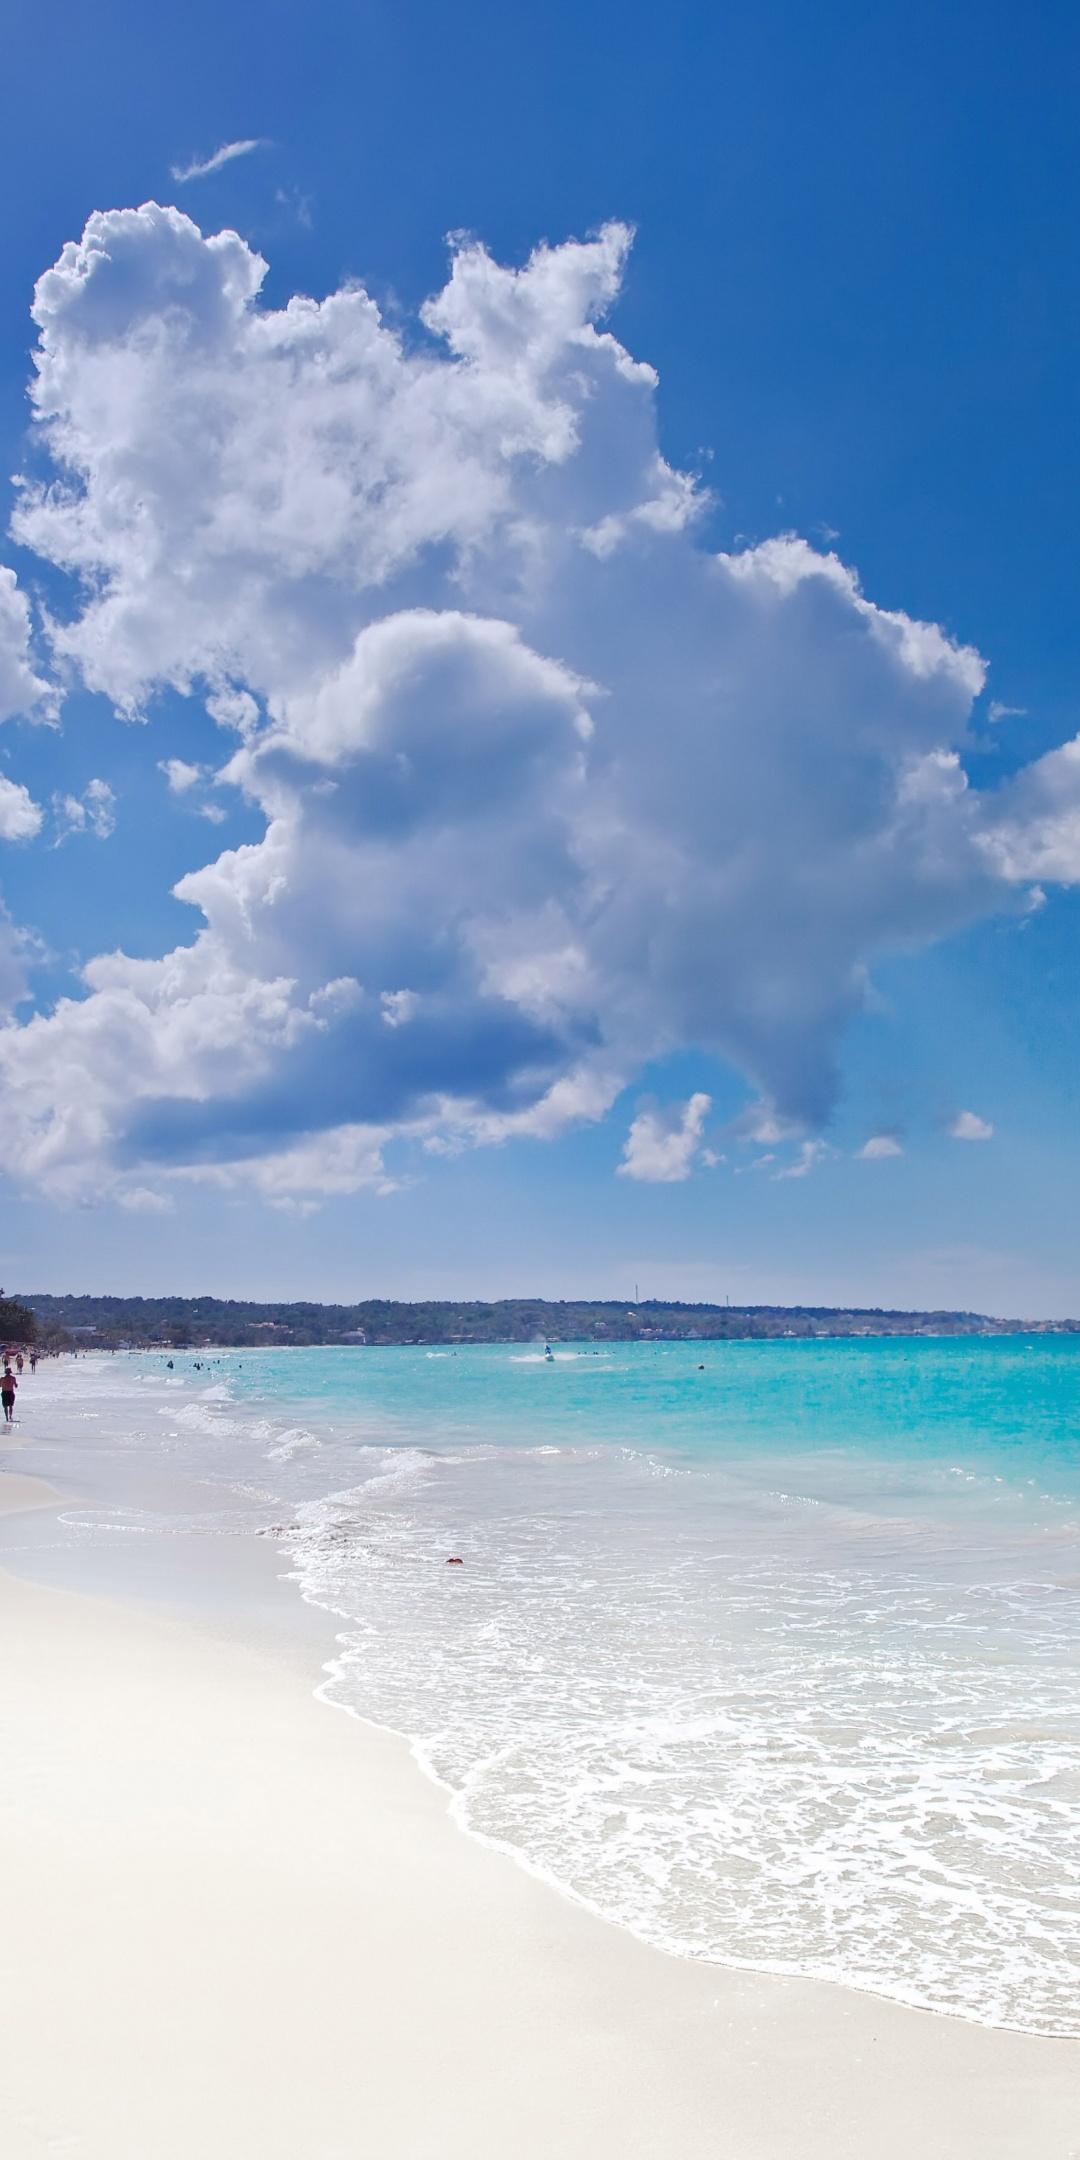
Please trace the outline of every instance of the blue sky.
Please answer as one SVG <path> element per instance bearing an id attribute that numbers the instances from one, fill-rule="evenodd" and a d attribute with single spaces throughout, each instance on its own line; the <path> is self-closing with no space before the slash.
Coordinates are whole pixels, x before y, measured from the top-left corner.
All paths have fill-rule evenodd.
<path id="1" fill-rule="evenodd" d="M 1065 751 L 1080 726 L 1073 525 L 1077 480 L 1077 23 L 1065 7 L 540 9 L 319 6 L 216 9 L 8 9 L 0 145 L 10 216 L 0 324 L 0 422 L 10 489 L 0 770 L 0 883 L 9 919 L 0 972 L 11 1016 L 0 1040 L 0 1128 L 7 1167 L 5 1278 L 23 1286 L 280 1294 L 647 1294 L 1080 1311 L 1075 1235 L 1080 783 Z M 44 405 L 30 427 L 33 285 L 99 217 L 42 297 Z M 176 218 L 116 219 L 154 201 Z"/>

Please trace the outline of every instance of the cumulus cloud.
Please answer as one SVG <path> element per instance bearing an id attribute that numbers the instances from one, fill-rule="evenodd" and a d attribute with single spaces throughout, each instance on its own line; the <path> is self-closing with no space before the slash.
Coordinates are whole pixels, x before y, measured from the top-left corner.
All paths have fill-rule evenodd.
<path id="1" fill-rule="evenodd" d="M 950 1123 L 947 1129 L 950 1137 L 965 1141 L 985 1141 L 993 1137 L 994 1131 L 993 1124 L 983 1119 L 970 1110 L 963 1110 Z"/>
<path id="2" fill-rule="evenodd" d="M 989 862 L 1003 879 L 1015 883 L 1042 880 L 1070 885 L 1080 882 L 1080 736 L 1021 770 L 998 791 L 993 813 L 979 837 Z"/>
<path id="3" fill-rule="evenodd" d="M 55 710 L 55 692 L 46 680 L 35 673 L 31 655 L 31 625 L 29 608 L 25 595 L 20 591 L 15 572 L 0 564 L 0 721 L 21 714 L 50 718 Z"/>
<path id="4" fill-rule="evenodd" d="M 182 795 L 190 791 L 203 777 L 202 765 L 189 763 L 176 756 L 160 762 L 159 769 L 165 774 L 171 792 Z"/>
<path id="5" fill-rule="evenodd" d="M 153 205 L 94 215 L 37 286 L 37 428 L 53 472 L 20 494 L 17 537 L 71 579 L 71 605 L 50 627 L 55 662 L 130 716 L 149 714 L 166 687 L 208 711 L 229 740 L 216 786 L 235 789 L 264 817 L 264 838 L 226 851 L 175 888 L 203 920 L 190 943 L 156 961 L 105 955 L 88 968 L 84 995 L 0 1035 L 0 1131 L 42 1182 L 60 1193 L 179 1174 L 233 1181 L 280 1199 L 385 1183 L 384 1149 L 401 1133 L 434 1150 L 556 1132 L 604 1112 L 645 1061 L 690 1044 L 735 1064 L 759 1090 L 754 1138 L 806 1138 L 794 1174 L 818 1161 L 844 1027 L 869 996 L 869 965 L 1011 904 L 1034 876 L 1080 877 L 1080 749 L 1055 752 L 992 796 L 968 786 L 956 747 L 985 674 L 980 657 L 935 627 L 872 605 L 848 566 L 789 534 L 742 553 L 709 553 L 696 535 L 700 493 L 658 450 L 655 375 L 599 325 L 618 290 L 630 233 L 614 224 L 588 242 L 541 248 L 517 271 L 462 243 L 415 336 L 403 339 L 359 286 L 272 310 L 259 300 L 266 265 L 234 232 L 206 237 L 179 211 Z M 683 1176 L 699 1137 L 691 1101 L 674 1126 L 640 1111 L 622 1164 L 626 1175 Z M 181 743 L 163 766 L 181 796 L 208 775 Z"/>
<path id="6" fill-rule="evenodd" d="M 213 174 L 232 161 L 245 156 L 262 147 L 262 139 L 242 139 L 226 143 L 205 160 L 194 159 L 185 165 L 173 165 L 170 169 L 172 178 L 181 184 Z"/>
<path id="7" fill-rule="evenodd" d="M 857 1152 L 857 1160 L 873 1161 L 899 1157 L 904 1151 L 899 1141 L 893 1134 L 883 1133 L 870 1136 Z"/>
<path id="8" fill-rule="evenodd" d="M 12 781 L 5 776 L 0 776 L 0 838 L 15 840 L 36 836 L 41 827 L 43 814 L 39 805 L 34 802 L 25 786 Z"/>
<path id="9" fill-rule="evenodd" d="M 711 1097 L 698 1091 L 684 1104 L 677 1104 L 667 1108 L 649 1107 L 641 1109 L 632 1122 L 618 1174 L 643 1182 L 680 1182 L 689 1176 L 694 1156 L 700 1145 L 705 1119 L 711 1107 Z"/>

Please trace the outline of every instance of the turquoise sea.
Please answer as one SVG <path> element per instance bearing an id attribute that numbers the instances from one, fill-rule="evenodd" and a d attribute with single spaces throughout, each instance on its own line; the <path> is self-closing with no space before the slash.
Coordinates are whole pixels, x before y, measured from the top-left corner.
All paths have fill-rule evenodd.
<path id="1" fill-rule="evenodd" d="M 835 1980 L 972 2019 L 1048 2033 L 1080 2033 L 1080 1339 L 1035 1337 L 712 1344 L 528 1347 L 191 1353 L 84 1358 L 42 1370 L 20 1398 L 24 1464 L 79 1494 L 56 1533 L 74 1546 L 163 1539 L 196 1529 L 275 1538 L 299 1592 L 340 1616 L 340 1650 L 323 1692 L 365 1717 L 409 1734 L 421 1764 L 448 1788 L 457 1820 L 612 1919 L 676 1954 Z"/>

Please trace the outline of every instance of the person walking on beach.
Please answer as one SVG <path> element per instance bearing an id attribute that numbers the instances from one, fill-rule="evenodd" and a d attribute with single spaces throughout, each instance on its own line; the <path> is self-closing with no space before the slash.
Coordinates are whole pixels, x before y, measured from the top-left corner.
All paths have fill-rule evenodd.
<path id="1" fill-rule="evenodd" d="M 13 1422 L 13 1417 L 17 1382 L 9 1367 L 5 1367 L 0 1384 L 0 1401 L 3 1407 L 4 1421 L 9 1424 Z"/>

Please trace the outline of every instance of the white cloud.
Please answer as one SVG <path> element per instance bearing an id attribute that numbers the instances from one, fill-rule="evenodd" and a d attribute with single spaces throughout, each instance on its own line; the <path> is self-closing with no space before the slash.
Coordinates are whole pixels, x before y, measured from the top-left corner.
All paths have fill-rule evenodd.
<path id="1" fill-rule="evenodd" d="M 642 1109 L 632 1122 L 618 1174 L 646 1182 L 680 1182 L 689 1176 L 694 1156 L 700 1144 L 705 1119 L 711 1107 L 711 1097 L 696 1091 L 685 1104 L 677 1104 L 665 1109 L 655 1107 Z"/>
<path id="2" fill-rule="evenodd" d="M 1002 879 L 1016 883 L 1039 879 L 1069 885 L 1080 883 L 1080 736 L 1038 759 L 1004 783 L 986 803 L 978 839 L 989 863 Z"/>
<path id="3" fill-rule="evenodd" d="M 9 1017 L 28 996 L 27 969 L 33 961 L 42 957 L 42 948 L 33 935 L 15 924 L 0 901 L 0 1021 Z M 4 1029 L 0 1024 L 0 1040 Z"/>
<path id="4" fill-rule="evenodd" d="M 189 796 L 193 790 L 208 779 L 213 780 L 216 776 L 202 765 L 189 763 L 177 757 L 159 762 L 159 770 L 165 774 L 171 793 L 184 797 Z M 227 814 L 220 804 L 214 801 L 201 800 L 197 806 L 199 815 L 212 823 L 219 824 L 224 822 Z"/>
<path id="5" fill-rule="evenodd" d="M 869 964 L 1009 905 L 1032 876 L 1080 877 L 1080 746 L 1053 753 L 993 795 L 968 787 L 956 748 L 985 671 L 970 648 L 865 598 L 851 569 L 792 535 L 737 554 L 709 554 L 696 537 L 697 489 L 658 453 L 655 376 L 595 324 L 617 292 L 628 230 L 538 251 L 516 272 L 465 244 L 424 317 L 429 342 L 401 339 L 359 287 L 274 310 L 258 302 L 265 266 L 234 232 L 207 239 L 175 209 L 97 213 L 38 285 L 38 424 L 51 482 L 22 489 L 17 537 L 72 577 L 72 605 L 50 629 L 56 661 L 126 713 L 146 712 L 164 686 L 189 696 L 198 746 L 204 705 L 233 743 L 216 785 L 240 790 L 265 819 L 264 838 L 223 853 L 176 888 L 204 919 L 191 943 L 157 961 L 102 957 L 87 970 L 86 995 L 0 1035 L 0 1145 L 60 1193 L 185 1171 L 283 1197 L 385 1182 L 382 1149 L 396 1132 L 434 1148 L 554 1135 L 575 1119 L 600 1117 L 645 1061 L 690 1044 L 737 1065 L 762 1096 L 744 1130 L 764 1144 L 813 1132 L 829 1114 L 844 1026 L 870 997 Z M 691 1160 L 694 1133 L 643 1110 L 622 1167 Z M 164 769 L 181 795 L 206 775 L 181 744 Z M 113 806 L 86 793 L 70 817 L 102 830 Z M 804 1175 L 821 1153 L 812 1137 L 787 1174 Z"/>
<path id="6" fill-rule="evenodd" d="M 966 1141 L 985 1141 L 993 1137 L 994 1129 L 993 1124 L 984 1120 L 970 1110 L 963 1110 L 951 1121 L 947 1129 L 950 1136 L 956 1139 Z"/>
<path id="7" fill-rule="evenodd" d="M 414 1015 L 420 1003 L 416 993 L 406 989 L 381 992 L 382 1017 L 385 1024 L 394 1027 L 405 1025 Z"/>
<path id="8" fill-rule="evenodd" d="M 116 1196 L 119 1204 L 128 1212 L 147 1215 L 161 1215 L 173 1212 L 175 1205 L 172 1195 L 144 1186 L 139 1185 L 119 1189 Z"/>
<path id="9" fill-rule="evenodd" d="M 818 1138 L 802 1142 L 795 1161 L 773 1174 L 776 1181 L 795 1180 L 805 1178 L 823 1160 L 832 1152 L 826 1144 Z"/>
<path id="10" fill-rule="evenodd" d="M 89 832 L 99 839 L 109 838 L 115 827 L 115 793 L 104 779 L 94 778 L 88 784 L 80 798 L 70 794 L 54 796 L 53 805 L 59 829 L 58 843 L 73 833 Z"/>
<path id="11" fill-rule="evenodd" d="M 48 682 L 35 673 L 31 655 L 31 625 L 29 607 L 25 596 L 19 589 L 15 572 L 0 564 L 0 721 L 20 714 L 50 718 L 55 712 L 55 694 Z"/>
<path id="12" fill-rule="evenodd" d="M 42 332 L 35 396 L 44 436 L 69 485 L 25 490 L 16 528 L 26 543 L 99 587 L 57 645 L 92 685 L 133 711 L 157 684 L 206 682 L 216 696 L 302 695 L 346 655 L 364 622 L 394 610 L 393 579 L 412 573 L 425 551 L 488 549 L 481 584 L 502 572 L 514 585 L 545 544 L 543 505 L 531 502 L 540 473 L 574 460 L 584 413 L 614 383 L 633 408 L 650 399 L 652 378 L 588 321 L 614 295 L 628 234 L 613 226 L 594 244 L 541 251 L 523 274 L 501 272 L 479 247 L 459 252 L 450 283 L 425 314 L 451 356 L 406 351 L 363 290 L 353 287 L 276 312 L 256 306 L 266 266 L 233 232 L 206 241 L 186 216 L 153 206 L 96 215 L 39 282 L 34 310 Z M 640 481 L 646 501 L 667 484 L 652 441 L 630 439 L 616 483 L 632 504 Z M 443 563 L 425 581 L 441 601 L 457 585 L 460 562 Z"/>
<path id="13" fill-rule="evenodd" d="M 871 1135 L 857 1153 L 857 1159 L 871 1161 L 893 1158 L 902 1155 L 904 1151 L 900 1143 L 894 1135 L 886 1133 Z"/>
<path id="14" fill-rule="evenodd" d="M 277 1152 L 204 1168 L 194 1167 L 180 1174 L 188 1179 L 233 1190 L 246 1187 L 276 1206 L 301 1207 L 315 1195 L 324 1198 L 370 1189 L 383 1194 L 396 1190 L 399 1183 L 388 1175 L 381 1150 L 392 1133 L 385 1129 L 356 1125 L 343 1126 Z"/>
<path id="15" fill-rule="evenodd" d="M 40 830 L 43 814 L 39 805 L 34 802 L 25 786 L 0 775 L 0 838 L 13 840 L 33 837 Z"/>
<path id="16" fill-rule="evenodd" d="M 230 141 L 223 145 L 205 160 L 193 160 L 185 166 L 173 165 L 170 169 L 172 178 L 181 184 L 213 174 L 232 161 L 247 155 L 263 146 L 261 138 Z"/>
<path id="17" fill-rule="evenodd" d="M 107 782 L 96 777 L 88 783 L 82 799 L 85 806 L 88 823 L 95 836 L 103 839 L 110 836 L 115 827 L 115 793 Z"/>
<path id="18" fill-rule="evenodd" d="M 160 762 L 159 769 L 166 775 L 170 791 L 182 795 L 190 791 L 203 777 L 203 767 L 198 764 L 191 764 L 177 757 Z"/>

